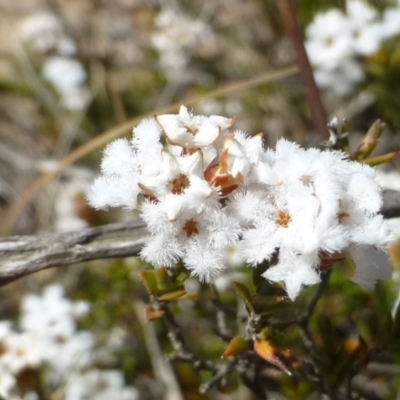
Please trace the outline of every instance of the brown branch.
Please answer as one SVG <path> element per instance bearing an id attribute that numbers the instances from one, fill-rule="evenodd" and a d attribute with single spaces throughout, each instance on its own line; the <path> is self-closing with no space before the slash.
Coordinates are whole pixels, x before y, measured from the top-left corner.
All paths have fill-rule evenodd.
<path id="1" fill-rule="evenodd" d="M 310 109 L 315 127 L 322 141 L 326 141 L 329 137 L 329 133 L 327 125 L 327 118 L 325 109 L 321 99 L 320 93 L 314 79 L 313 71 L 308 58 L 305 48 L 301 30 L 298 23 L 294 6 L 292 0 L 279 0 L 278 2 L 288 36 L 294 50 L 297 64 L 299 68 L 300 74 L 304 87 L 306 96 Z"/>

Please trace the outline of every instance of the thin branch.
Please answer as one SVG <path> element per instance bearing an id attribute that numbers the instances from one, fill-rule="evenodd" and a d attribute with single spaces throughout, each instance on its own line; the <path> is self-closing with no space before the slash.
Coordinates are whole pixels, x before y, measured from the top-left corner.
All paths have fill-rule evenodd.
<path id="1" fill-rule="evenodd" d="M 145 304 L 139 301 L 135 301 L 134 304 L 135 310 L 142 329 L 152 365 L 154 373 L 158 382 L 162 382 L 165 392 L 163 398 L 165 400 L 182 400 L 184 399 L 175 374 L 173 368 L 168 359 L 164 356 L 162 348 L 160 346 L 155 330 L 154 325 L 147 321 L 145 315 Z"/>
<path id="2" fill-rule="evenodd" d="M 51 267 L 68 265 L 76 263 L 98 259 L 137 256 L 143 246 L 148 235 L 144 223 L 140 221 L 134 221 L 127 223 L 120 223 L 91 228 L 75 232 L 61 233 L 47 233 L 29 236 L 16 236 L 0 238 L 0 286 L 25 275 Z"/>
<path id="3" fill-rule="evenodd" d="M 304 87 L 306 96 L 310 109 L 315 127 L 322 141 L 328 140 L 329 135 L 326 112 L 321 99 L 320 93 L 314 79 L 313 71 L 308 58 L 305 48 L 301 30 L 298 23 L 294 6 L 292 0 L 279 0 L 278 2 L 285 26 L 289 39 L 290 40 L 294 50 L 297 64 L 299 68 L 300 74 Z"/>

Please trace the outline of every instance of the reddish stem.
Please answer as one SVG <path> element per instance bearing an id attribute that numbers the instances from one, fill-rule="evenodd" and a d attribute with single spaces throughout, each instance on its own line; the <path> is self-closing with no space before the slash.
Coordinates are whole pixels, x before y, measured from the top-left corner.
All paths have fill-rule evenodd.
<path id="1" fill-rule="evenodd" d="M 297 20 L 296 12 L 292 0 L 278 0 L 278 2 L 285 26 L 287 33 L 295 52 L 296 61 L 299 68 L 300 74 L 305 90 L 306 97 L 309 105 L 315 127 L 322 141 L 328 140 L 329 135 L 326 112 L 321 99 L 320 93 L 315 82 L 313 71 L 308 58 L 305 48 L 302 33 Z"/>

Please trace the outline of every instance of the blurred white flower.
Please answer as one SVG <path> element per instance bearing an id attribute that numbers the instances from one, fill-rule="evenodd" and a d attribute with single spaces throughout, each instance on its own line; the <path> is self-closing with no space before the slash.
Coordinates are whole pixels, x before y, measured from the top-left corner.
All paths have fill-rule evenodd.
<path id="1" fill-rule="evenodd" d="M 337 94 L 341 96 L 347 95 L 353 92 L 357 85 L 365 79 L 365 71 L 362 65 L 357 60 L 349 59 L 344 59 L 342 63 L 332 70 L 321 68 L 317 68 L 314 73 L 315 79 L 318 85 L 322 88 L 330 88 Z"/>
<path id="2" fill-rule="evenodd" d="M 0 361 L 0 396 L 4 397 L 5 399 L 9 399 L 13 390 L 15 387 L 16 383 L 16 379 L 13 373 L 11 373 L 7 367 L 2 363 Z"/>
<path id="3" fill-rule="evenodd" d="M 87 75 L 85 70 L 80 62 L 75 60 L 57 56 L 48 58 L 43 67 L 43 74 L 44 78 L 51 82 L 60 93 L 67 93 L 71 90 L 81 86 L 86 80 Z"/>
<path id="4" fill-rule="evenodd" d="M 43 77 L 53 85 L 61 97 L 61 101 L 64 106 L 72 111 L 78 111 L 84 108 L 89 101 L 91 96 L 88 90 L 84 86 L 87 76 L 86 70 L 80 62 L 76 60 L 59 56 L 48 57 L 42 68 Z"/>
<path id="5" fill-rule="evenodd" d="M 197 45 L 206 44 L 210 45 L 214 41 L 214 37 L 210 29 L 207 24 L 200 20 L 194 20 L 170 8 L 163 8 L 158 15 L 155 20 L 156 31 L 151 36 L 151 41 L 153 46 L 158 52 L 160 65 L 171 79 L 176 79 L 186 66 Z"/>
<path id="6" fill-rule="evenodd" d="M 122 372 L 117 370 L 98 370 L 94 369 L 78 375 L 72 375 L 68 381 L 65 391 L 65 400 L 139 400 L 139 393 L 136 388 L 124 385 L 124 381 Z"/>
<path id="7" fill-rule="evenodd" d="M 2 345 L 4 348 L 4 352 L 0 357 L 0 364 L 5 366 L 11 373 L 15 375 L 29 368 L 35 368 L 39 366 L 42 360 L 42 355 L 36 344 L 33 336 L 28 333 L 18 333 L 14 332 L 9 335 L 2 341 Z"/>
<path id="8" fill-rule="evenodd" d="M 400 4 L 397 4 L 397 7 L 390 7 L 384 10 L 381 24 L 379 33 L 382 40 L 389 39 L 396 36 L 400 35 Z"/>
<path id="9" fill-rule="evenodd" d="M 313 21 L 307 28 L 306 33 L 307 40 L 306 45 L 307 52 L 311 63 L 324 69 L 331 70 L 337 67 L 342 63 L 343 59 L 353 54 L 351 30 L 351 27 L 347 18 L 340 10 L 333 9 L 324 13 L 318 14 Z"/>
<path id="10" fill-rule="evenodd" d="M 62 26 L 61 22 L 57 16 L 50 12 L 44 11 L 33 13 L 21 23 L 19 34 L 24 41 L 29 43 L 34 51 L 41 52 L 45 52 L 57 46 L 57 44 L 62 34 Z"/>
<path id="11" fill-rule="evenodd" d="M 346 9 L 349 20 L 349 24 L 352 36 L 352 45 L 355 53 L 362 55 L 370 55 L 376 52 L 379 48 L 381 44 L 381 25 L 378 21 L 379 15 L 377 11 L 362 0 L 348 0 L 347 3 Z"/>
<path id="12" fill-rule="evenodd" d="M 92 333 L 83 331 L 78 332 L 75 320 L 77 310 L 81 309 L 80 314 L 88 312 L 88 308 L 87 303 L 81 302 L 73 303 L 64 296 L 64 288 L 60 285 L 55 284 L 47 286 L 42 296 L 30 294 L 24 297 L 22 308 L 22 313 L 20 321 L 20 325 L 25 332 L 29 334 L 34 348 L 40 355 L 41 361 L 52 367 L 48 371 L 48 378 L 53 381 L 59 381 L 68 371 L 80 368 L 89 362 L 94 346 L 94 338 Z"/>
<path id="13" fill-rule="evenodd" d="M 76 231 L 88 227 L 88 222 L 81 217 L 80 213 L 81 201 L 89 186 L 86 179 L 81 179 L 77 178 L 66 182 L 59 182 L 58 191 L 55 199 L 54 212 L 54 226 L 55 230 L 63 232 L 70 231 Z"/>
<path id="14" fill-rule="evenodd" d="M 60 285 L 55 284 L 47 286 L 42 295 L 27 294 L 24 299 L 22 305 L 22 312 L 20 324 L 24 331 L 40 336 L 55 339 L 59 337 L 67 338 L 74 334 L 76 329 L 74 320 L 71 317 L 73 308 L 71 303 L 68 299 L 64 297 L 64 288 Z"/>
<path id="15" fill-rule="evenodd" d="M 329 89 L 340 96 L 349 95 L 360 82 L 364 80 L 365 72 L 361 57 L 369 56 L 377 52 L 382 45 L 382 41 L 400 34 L 400 7 L 389 7 L 381 14 L 364 0 L 347 0 L 346 5 L 346 13 L 334 8 L 316 15 L 314 19 L 306 29 L 306 49 L 311 63 L 313 64 L 316 82 L 322 88 Z"/>

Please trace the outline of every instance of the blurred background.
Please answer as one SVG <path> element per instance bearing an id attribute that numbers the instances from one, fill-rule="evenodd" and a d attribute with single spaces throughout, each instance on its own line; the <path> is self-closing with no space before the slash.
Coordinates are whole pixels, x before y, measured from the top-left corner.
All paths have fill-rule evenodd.
<path id="1" fill-rule="evenodd" d="M 130 136 L 131 128 L 145 114 L 164 113 L 165 106 L 176 105 L 167 112 L 175 112 L 188 98 L 195 114 L 214 114 L 237 118 L 234 127 L 255 134 L 264 131 L 266 146 L 273 146 L 278 138 L 285 137 L 306 146 L 317 146 L 321 141 L 315 130 L 299 74 L 293 69 L 295 58 L 276 2 L 271 0 L 158 0 L 0 0 L 0 215 L 3 236 L 80 230 L 87 227 L 132 219 L 134 215 L 125 211 L 95 212 L 86 205 L 85 193 L 97 174 L 104 144 L 94 144 L 37 190 L 26 190 L 42 176 L 54 170 L 63 158 L 119 126 L 121 135 Z M 69 323 L 53 336 L 66 343 L 80 332 L 88 333 L 80 352 L 91 355 L 76 379 L 69 368 L 52 378 L 52 356 L 33 358 L 21 367 L 11 368 L 6 362 L 0 381 L 0 393 L 8 393 L 9 399 L 100 399 L 167 399 L 156 366 L 163 348 L 168 351 L 165 328 L 157 325 L 149 329 L 140 316 L 148 296 L 140 281 L 139 270 L 144 266 L 134 259 L 100 261 L 43 271 L 3 287 L 0 292 L 0 318 L 13 324 L 8 332 L 30 332 L 24 316 L 40 309 L 49 317 L 44 324 Z M 354 149 L 371 124 L 379 117 L 387 124 L 376 154 L 398 150 L 400 145 L 400 3 L 393 1 L 302 0 L 294 2 L 310 59 L 314 66 L 328 120 L 336 116 L 348 120 L 350 146 Z M 218 357 L 225 346 L 212 332 L 212 311 L 207 303 L 208 291 L 192 281 L 193 290 L 201 293 L 203 305 L 187 302 L 180 306 L 193 314 L 182 321 L 188 332 L 205 332 L 197 351 L 206 357 Z M 378 179 L 385 188 L 400 190 L 399 162 L 395 160 L 380 168 Z M 237 384 L 230 394 L 211 393 L 209 398 L 192 393 L 182 398 L 253 399 L 249 390 Z M 229 280 L 222 280 L 219 287 L 228 302 L 236 304 Z M 76 314 L 72 312 L 73 304 L 82 300 L 86 311 Z M 191 372 L 183 371 L 184 380 L 194 379 L 193 388 L 200 384 Z M 388 286 L 388 308 L 396 296 L 396 291 Z M 31 292 L 39 294 L 35 301 L 24 298 Z M 101 393 L 101 383 L 115 392 Z M 50 310 L 44 299 L 60 306 Z M 56 282 L 62 286 L 55 288 L 46 286 Z M 34 324 L 41 324 L 38 311 Z M 93 386 L 86 395 L 83 387 Z M 273 78 L 278 71 L 284 71 L 280 77 Z M 62 323 L 55 315 L 64 315 Z M 218 90 L 229 87 L 225 94 Z M 256 84 L 251 80 L 260 77 Z"/>

